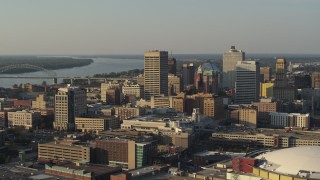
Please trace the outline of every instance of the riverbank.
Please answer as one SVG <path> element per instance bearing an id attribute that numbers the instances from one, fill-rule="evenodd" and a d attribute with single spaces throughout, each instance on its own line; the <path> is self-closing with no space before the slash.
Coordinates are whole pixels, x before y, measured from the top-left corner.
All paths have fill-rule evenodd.
<path id="1" fill-rule="evenodd" d="M 61 57 L 49 57 L 29 56 L 0 56 L 0 68 L 3 67 L 11 65 L 22 64 L 27 64 L 36 66 L 41 67 L 45 69 L 52 70 L 66 69 L 85 66 L 89 65 L 94 62 L 93 61 L 92 59 L 87 58 L 83 58 Z M 0 72 L 0 74 L 19 74 L 24 73 L 37 72 L 38 70 L 37 69 L 23 68 L 12 68 L 14 69 L 9 69 L 3 72 Z"/>

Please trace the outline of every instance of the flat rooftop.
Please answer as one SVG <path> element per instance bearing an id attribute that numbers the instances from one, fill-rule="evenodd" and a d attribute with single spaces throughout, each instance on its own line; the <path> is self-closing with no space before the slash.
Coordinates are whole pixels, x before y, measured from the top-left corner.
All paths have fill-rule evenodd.
<path id="1" fill-rule="evenodd" d="M 54 165 L 52 166 L 64 167 L 69 169 L 78 170 L 83 170 L 89 172 L 93 172 L 93 173 L 98 175 L 101 174 L 116 171 L 114 170 L 122 169 L 119 167 L 114 167 L 102 165 L 90 164 L 80 164 L 78 167 L 76 164 L 70 163 L 66 163 L 64 164 Z"/>
<path id="2" fill-rule="evenodd" d="M 159 166 L 155 165 L 153 166 L 147 166 L 142 168 L 136 169 L 129 171 L 127 172 L 130 173 L 132 174 L 132 177 L 138 176 L 154 172 L 154 171 L 158 171 L 165 166 Z"/>
<path id="3" fill-rule="evenodd" d="M 267 129 L 263 128 L 257 129 L 244 128 L 246 129 L 240 128 L 233 128 L 222 131 L 217 131 L 213 133 L 225 133 L 232 134 L 251 135 L 255 135 L 262 134 L 268 136 L 279 135 L 283 137 L 294 137 L 298 139 L 312 139 L 312 140 L 316 139 L 320 139 L 320 132 L 314 131 L 303 131 L 295 130 L 287 132 L 286 133 L 285 129 Z"/>

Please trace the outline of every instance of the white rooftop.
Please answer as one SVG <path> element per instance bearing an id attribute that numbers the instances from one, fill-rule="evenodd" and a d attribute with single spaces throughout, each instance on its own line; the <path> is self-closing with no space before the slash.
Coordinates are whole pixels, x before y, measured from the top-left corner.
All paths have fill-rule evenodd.
<path id="1" fill-rule="evenodd" d="M 319 164 L 320 160 L 320 147 L 318 146 L 302 146 L 304 147 L 300 147 L 288 148 L 265 153 L 260 155 L 256 158 L 260 159 L 264 159 L 268 162 L 265 165 L 265 167 L 261 166 L 260 167 L 268 170 L 272 169 L 272 171 L 273 171 L 286 174 L 296 175 L 300 172 L 298 171 L 303 171 L 320 172 L 320 168 Z"/>

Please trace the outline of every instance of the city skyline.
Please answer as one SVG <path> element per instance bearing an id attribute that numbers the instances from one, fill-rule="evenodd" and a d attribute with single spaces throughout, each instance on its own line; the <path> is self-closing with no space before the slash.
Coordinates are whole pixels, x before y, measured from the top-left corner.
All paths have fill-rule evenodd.
<path id="1" fill-rule="evenodd" d="M 178 54 L 194 53 L 205 54 L 221 54 L 233 44 L 250 54 L 256 53 L 287 54 L 319 54 L 319 46 L 320 38 L 317 34 L 320 29 L 320 25 L 314 21 L 320 14 L 317 9 L 320 2 L 315 0 L 304 1 L 298 0 L 269 1 L 259 2 L 251 0 L 237 1 L 211 1 L 205 0 L 200 2 L 188 1 L 173 1 L 150 2 L 145 0 L 120 2 L 116 1 L 87 1 L 81 0 L 59 1 L 47 0 L 49 1 L 31 0 L 15 2 L 9 1 L 1 2 L 0 11 L 0 21 L 2 25 L 0 36 L 0 55 L 23 55 L 38 54 L 42 55 L 87 54 L 142 54 L 145 50 L 152 49 L 166 50 Z"/>

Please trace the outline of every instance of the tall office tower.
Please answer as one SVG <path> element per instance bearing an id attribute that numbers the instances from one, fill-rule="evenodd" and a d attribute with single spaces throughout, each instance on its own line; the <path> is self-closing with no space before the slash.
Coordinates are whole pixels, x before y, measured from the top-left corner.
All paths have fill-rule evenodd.
<path id="1" fill-rule="evenodd" d="M 320 87 L 320 72 L 313 72 L 312 75 L 312 88 L 319 89 Z"/>
<path id="2" fill-rule="evenodd" d="M 271 77 L 272 73 L 271 71 L 271 67 L 260 67 L 260 74 L 263 75 L 263 82 L 267 82 L 271 81 Z"/>
<path id="3" fill-rule="evenodd" d="M 259 89 L 260 87 L 260 74 L 259 69 L 260 71 L 259 64 L 255 61 L 238 61 L 237 65 L 236 66 L 236 90 L 235 99 L 236 103 L 241 104 L 249 104 L 253 101 L 255 101 L 258 99 L 260 91 Z"/>
<path id="4" fill-rule="evenodd" d="M 176 70 L 177 72 L 176 65 L 176 59 L 174 57 L 170 57 L 168 60 L 168 73 L 171 74 L 176 75 Z"/>
<path id="5" fill-rule="evenodd" d="M 204 63 L 198 67 L 198 69 L 195 74 L 194 78 L 194 85 L 198 90 L 198 92 L 209 93 L 218 93 L 220 85 L 221 72 L 214 64 L 208 63 Z"/>
<path id="6" fill-rule="evenodd" d="M 145 82 L 144 80 L 145 92 L 145 99 L 150 100 L 150 97 L 154 95 L 158 95 L 163 94 L 166 96 L 168 95 L 168 52 L 166 51 L 162 51 L 155 50 L 151 51 L 148 51 L 144 53 L 144 76 Z"/>
<path id="7" fill-rule="evenodd" d="M 290 87 L 288 86 L 287 73 L 287 64 L 285 58 L 278 58 L 276 61 L 276 75 L 275 84 L 273 90 L 273 94 L 275 98 L 282 100 L 288 100 L 290 101 L 295 99 L 297 93 L 295 88 L 294 87 Z"/>
<path id="8" fill-rule="evenodd" d="M 183 64 L 182 66 L 182 70 L 183 86 L 185 87 L 189 85 L 193 85 L 194 83 L 194 79 L 195 67 L 193 63 L 189 63 L 191 64 Z"/>
<path id="9" fill-rule="evenodd" d="M 287 66 L 285 58 L 278 58 L 276 61 L 276 73 L 275 86 L 278 87 L 287 87 L 288 83 L 287 82 L 287 76 L 286 78 L 287 70 Z"/>
<path id="10" fill-rule="evenodd" d="M 87 113 L 86 92 L 86 91 L 77 87 L 69 87 L 65 88 L 59 88 L 58 91 L 55 96 L 55 121 L 54 119 L 53 125 L 54 129 L 61 130 L 71 130 L 71 131 L 75 129 L 75 117 L 84 115 Z"/>
<path id="11" fill-rule="evenodd" d="M 243 61 L 245 58 L 245 52 L 244 52 L 241 50 L 237 50 L 236 51 L 235 46 L 231 46 L 231 49 L 223 54 L 223 86 L 221 87 L 226 88 L 224 87 L 230 88 L 234 88 L 236 79 L 235 76 L 235 67 L 238 61 Z"/>

